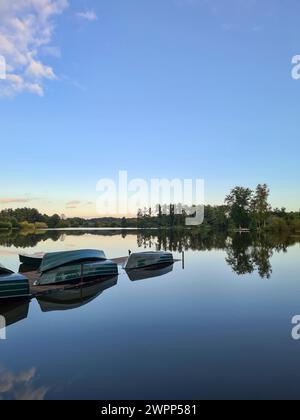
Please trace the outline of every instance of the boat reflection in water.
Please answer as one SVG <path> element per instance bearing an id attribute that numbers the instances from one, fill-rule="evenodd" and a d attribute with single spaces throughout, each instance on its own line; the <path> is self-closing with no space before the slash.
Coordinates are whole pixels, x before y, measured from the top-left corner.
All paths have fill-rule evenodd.
<path id="1" fill-rule="evenodd" d="M 69 283 L 60 288 L 49 289 L 46 291 L 40 290 L 35 297 L 38 302 L 42 312 L 61 311 L 76 309 L 88 304 L 98 297 L 105 291 L 117 285 L 118 281 L 118 276 L 108 276 L 90 279 L 92 277 L 83 278 L 75 283 L 73 282 L 77 276 L 70 276 L 70 266 L 66 266 L 51 271 L 47 274 L 49 283 L 56 284 L 52 279 L 69 280 Z M 30 300 L 11 301 L 7 301 L 0 302 L 0 314 L 5 317 L 7 326 L 14 324 L 27 318 L 29 310 Z M 126 270 L 128 277 L 131 281 L 143 280 L 157 277 L 161 277 L 170 273 L 173 271 L 174 263 L 159 264 L 135 269 Z M 39 290 L 38 285 L 36 290 Z"/>
<path id="2" fill-rule="evenodd" d="M 7 327 L 14 324 L 26 319 L 28 317 L 30 301 L 29 299 L 17 299 L 19 300 L 1 301 L 0 302 L 0 315 L 4 317 L 6 322 L 6 327 Z"/>
<path id="3" fill-rule="evenodd" d="M 126 272 L 128 276 L 131 281 L 136 281 L 159 277 L 163 276 L 173 271 L 174 263 L 171 263 L 167 264 L 161 264 L 148 267 L 140 268 L 141 269 L 126 270 Z"/>
<path id="4" fill-rule="evenodd" d="M 68 288 L 61 290 L 51 292 L 48 294 L 43 296 L 37 297 L 42 312 L 58 311 L 62 311 L 75 309 L 85 305 L 89 303 L 98 297 L 106 290 L 117 285 L 118 278 L 117 276 L 112 278 L 104 280 L 98 280 L 97 282 L 85 283 L 87 284 L 82 283 L 76 286 Z"/>

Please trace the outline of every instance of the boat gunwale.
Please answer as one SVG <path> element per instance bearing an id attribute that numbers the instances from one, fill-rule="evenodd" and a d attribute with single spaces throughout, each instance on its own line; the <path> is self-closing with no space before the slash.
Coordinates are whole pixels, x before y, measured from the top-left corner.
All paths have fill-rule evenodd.
<path id="1" fill-rule="evenodd" d="M 58 268 L 67 266 L 71 264 L 77 264 L 85 262 L 107 261 L 104 251 L 100 250 L 90 249 L 85 249 L 81 250 L 77 250 L 57 252 L 50 253 L 46 253 L 43 258 L 39 270 L 42 274 L 53 270 Z M 48 259 L 55 258 L 61 256 L 67 259 L 63 262 L 59 263 L 59 261 L 55 262 L 47 262 Z M 86 253 L 86 257 L 85 255 L 80 256 L 80 253 Z M 78 258 L 75 258 L 76 254 L 78 254 Z M 89 253 L 94 255 L 89 256 Z"/>

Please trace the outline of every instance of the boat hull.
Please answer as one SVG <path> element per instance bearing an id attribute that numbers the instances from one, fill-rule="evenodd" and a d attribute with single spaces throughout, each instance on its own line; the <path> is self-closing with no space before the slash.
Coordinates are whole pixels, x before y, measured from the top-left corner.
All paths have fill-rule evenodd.
<path id="1" fill-rule="evenodd" d="M 118 276 L 118 265 L 111 261 L 107 260 L 105 261 L 97 261 L 85 262 L 81 264 L 71 264 L 67 266 L 60 267 L 56 269 L 42 274 L 37 284 L 41 286 L 45 285 L 62 284 L 75 283 L 81 281 L 91 281 L 95 279 L 102 278 L 113 277 Z"/>
<path id="2" fill-rule="evenodd" d="M 139 269 L 147 267 L 163 265 L 170 264 L 174 263 L 174 259 L 172 253 L 164 252 L 146 252 L 142 253 L 137 253 L 131 254 L 125 266 L 125 270 L 130 270 Z"/>
<path id="3" fill-rule="evenodd" d="M 71 264 L 79 263 L 87 261 L 105 261 L 106 257 L 103 251 L 85 249 L 87 250 L 80 250 L 60 252 L 50 253 L 45 254 L 40 267 L 40 272 L 45 273 L 48 271 L 53 270 L 66 265 Z"/>
<path id="4" fill-rule="evenodd" d="M 29 282 L 27 278 L 19 274 L 10 274 L 6 275 L 0 275 L 0 299 L 15 299 L 19 298 L 30 297 L 30 293 Z"/>

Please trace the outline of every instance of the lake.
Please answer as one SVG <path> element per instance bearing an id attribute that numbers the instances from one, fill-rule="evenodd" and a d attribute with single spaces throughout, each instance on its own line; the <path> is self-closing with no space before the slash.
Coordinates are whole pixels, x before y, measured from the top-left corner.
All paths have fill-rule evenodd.
<path id="1" fill-rule="evenodd" d="M 17 272 L 19 268 L 18 254 L 88 248 L 103 249 L 109 258 L 126 256 L 129 251 L 170 249 L 179 260 L 184 250 L 184 262 L 179 261 L 163 272 L 154 272 L 140 278 L 131 278 L 120 268 L 120 277 L 95 284 L 69 304 L 68 296 L 40 301 L 22 302 L 12 305 L 0 303 L 0 315 L 6 315 L 9 322 L 6 340 L 0 340 L 0 399 L 263 399 L 288 399 L 300 397 L 300 341 L 292 338 L 292 318 L 300 313 L 300 237 L 276 236 L 272 235 L 259 237 L 244 233 L 229 237 L 224 234 L 185 232 L 160 233 L 156 231 L 50 231 L 37 234 L 0 233 L 0 263 Z"/>

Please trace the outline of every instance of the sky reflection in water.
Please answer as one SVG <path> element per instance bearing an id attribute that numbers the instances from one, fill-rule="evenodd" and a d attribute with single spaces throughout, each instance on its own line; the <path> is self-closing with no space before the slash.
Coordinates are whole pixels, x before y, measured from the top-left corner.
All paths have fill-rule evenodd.
<path id="1" fill-rule="evenodd" d="M 0 399 L 80 398 L 101 399 L 144 399 L 261 398 L 299 398 L 300 370 L 298 359 L 300 343 L 291 339 L 292 317 L 300 312 L 299 257 L 299 237 L 268 237 L 254 238 L 244 234 L 232 238 L 212 234 L 205 236 L 187 234 L 159 235 L 155 232 L 111 232 L 67 232 L 48 232 L 37 236 L 0 235 L 0 262 L 9 268 L 18 270 L 17 253 L 88 248 L 104 249 L 108 257 L 125 256 L 129 250 L 170 249 L 178 259 L 185 249 L 185 270 L 179 262 L 160 276 L 131 280 L 123 270 L 119 277 L 85 291 L 81 302 L 77 292 L 71 305 L 65 304 L 60 296 L 44 301 L 19 304 L 14 307 L 0 304 L 1 311 L 11 314 L 6 341 L 0 341 Z"/>

